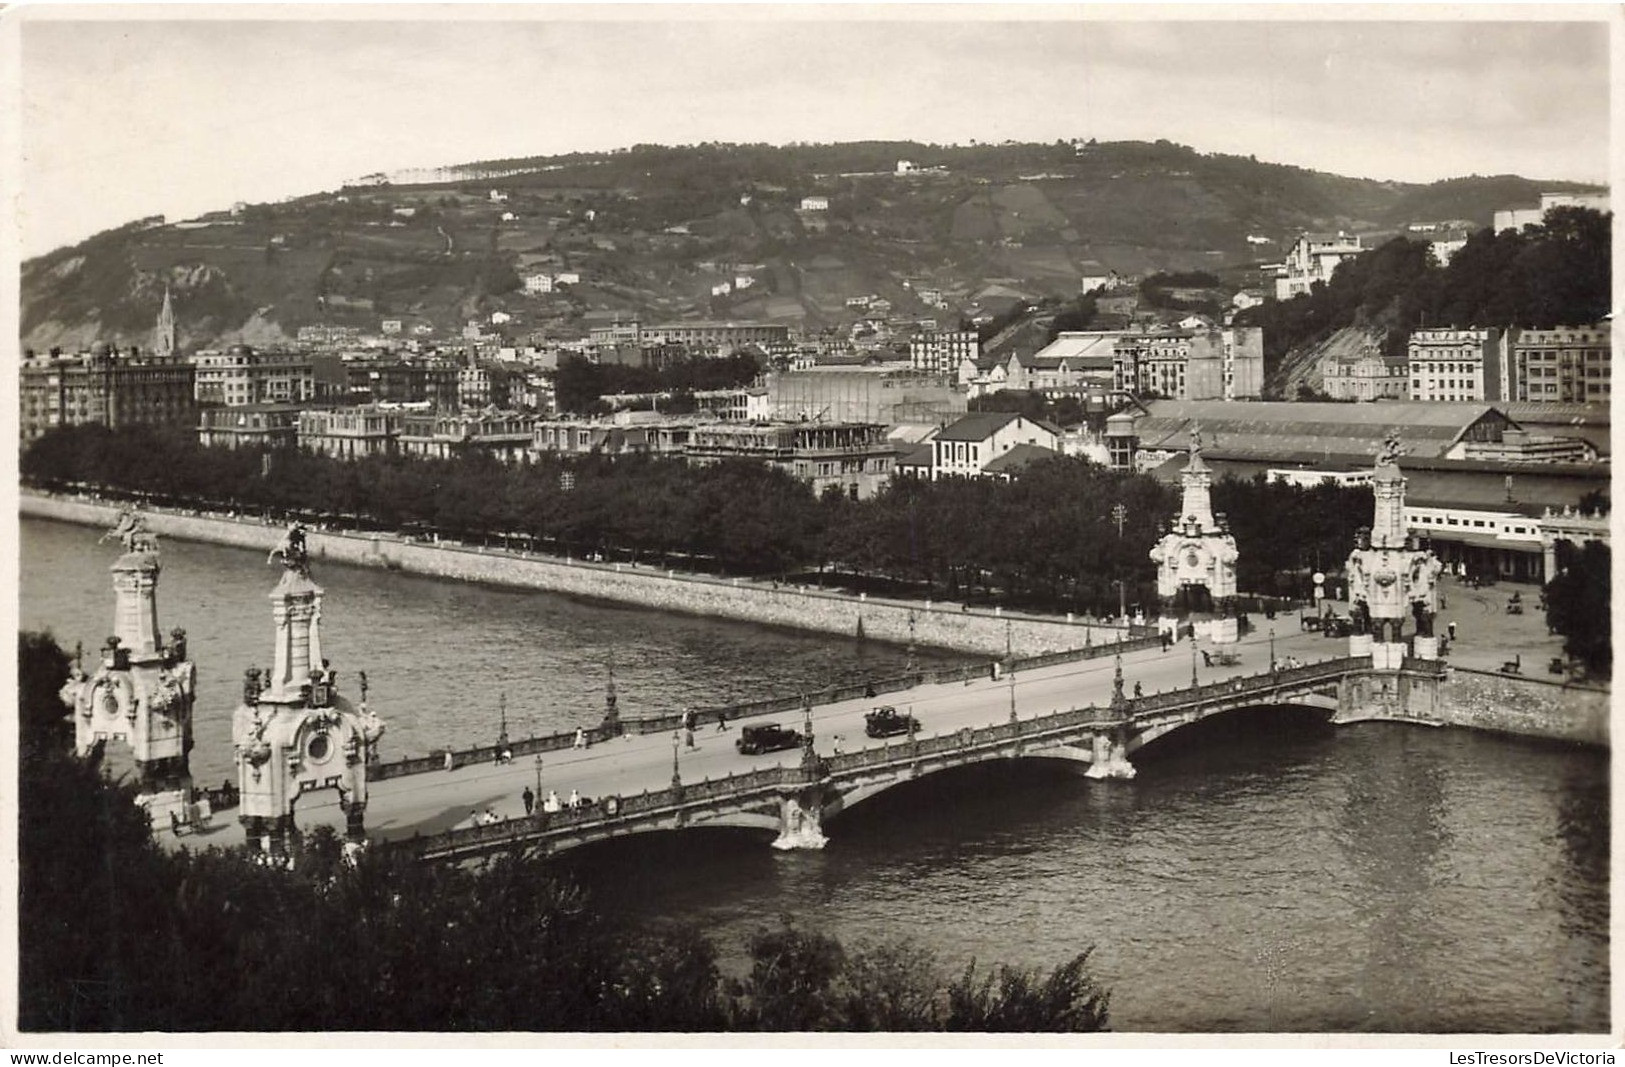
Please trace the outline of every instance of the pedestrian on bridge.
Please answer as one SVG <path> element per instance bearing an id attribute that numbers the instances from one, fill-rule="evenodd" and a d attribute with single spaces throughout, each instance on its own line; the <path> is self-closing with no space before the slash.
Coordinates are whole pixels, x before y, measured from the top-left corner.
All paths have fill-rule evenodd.
<path id="1" fill-rule="evenodd" d="M 578 727 L 575 733 L 573 744 L 573 749 L 584 749 L 588 746 L 583 728 Z"/>
<path id="2" fill-rule="evenodd" d="M 716 732 L 726 732 L 728 728 L 726 722 L 726 709 L 718 709 L 717 714 L 717 725 Z"/>
<path id="3" fill-rule="evenodd" d="M 529 816 L 533 814 L 536 798 L 531 788 L 527 785 L 522 794 L 522 800 L 526 816 Z"/>

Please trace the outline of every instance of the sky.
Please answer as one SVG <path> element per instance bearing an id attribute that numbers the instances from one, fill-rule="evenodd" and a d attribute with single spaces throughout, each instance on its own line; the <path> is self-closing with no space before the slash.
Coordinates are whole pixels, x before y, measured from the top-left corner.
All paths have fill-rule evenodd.
<path id="1" fill-rule="evenodd" d="M 401 168 L 654 143 L 900 140 L 952 143 L 1073 138 L 1160 140 L 1355 176 L 1411 181 L 1503 172 L 1550 180 L 1606 181 L 1609 171 L 1609 25 L 1598 21 L 1440 21 L 1436 7 L 1385 9 L 1418 17 L 1405 21 L 1329 21 L 1304 8 L 1255 9 L 1246 21 L 1129 21 L 1079 16 L 1079 8 L 836 7 L 454 8 L 339 9 L 337 20 L 286 7 L 275 22 L 208 17 L 222 9 L 40 7 L 20 10 L 21 252 L 30 257 L 142 216 L 164 213 L 171 222 L 232 205 L 329 190 L 364 174 Z M 1514 18 L 1520 9 L 1487 8 L 1487 18 Z"/>

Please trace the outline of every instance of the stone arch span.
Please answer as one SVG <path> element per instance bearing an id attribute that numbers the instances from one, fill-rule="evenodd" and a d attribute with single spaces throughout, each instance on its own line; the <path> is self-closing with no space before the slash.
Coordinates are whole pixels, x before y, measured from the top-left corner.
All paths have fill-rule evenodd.
<path id="1" fill-rule="evenodd" d="M 1127 751 L 1132 754 L 1187 726 L 1238 713 L 1270 709 L 1296 711 L 1329 723 L 1339 708 L 1335 697 L 1318 694 L 1303 694 L 1286 700 L 1250 703 L 1216 708 L 1208 711 L 1171 715 L 1157 720 L 1132 734 L 1128 740 Z"/>

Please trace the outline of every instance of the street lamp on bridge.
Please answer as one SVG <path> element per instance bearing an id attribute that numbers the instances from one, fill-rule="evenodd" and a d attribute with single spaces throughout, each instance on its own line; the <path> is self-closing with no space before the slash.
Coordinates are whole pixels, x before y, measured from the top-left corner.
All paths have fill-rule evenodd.
<path id="1" fill-rule="evenodd" d="M 1006 650 L 1005 669 L 1009 682 L 1009 698 L 1010 704 L 1009 719 L 1012 724 L 1017 721 L 1015 685 L 1015 678 L 1012 636 L 1012 624 L 1010 620 L 1006 620 Z"/>
<path id="2" fill-rule="evenodd" d="M 536 777 L 536 783 L 537 805 L 540 806 L 541 802 L 543 757 L 538 753 L 534 757 Z"/>
<path id="3" fill-rule="evenodd" d="M 1197 660 L 1198 652 L 1196 628 L 1193 621 L 1190 633 L 1191 640 L 1192 670 L 1191 683 L 1192 687 L 1196 687 L 1199 683 L 1197 669 Z"/>
<path id="4" fill-rule="evenodd" d="M 1275 632 L 1272 626 L 1269 630 L 1269 641 L 1270 657 L 1269 655 L 1270 671 L 1273 673 L 1276 669 L 1275 642 Z"/>
<path id="5" fill-rule="evenodd" d="M 680 735 L 679 731 L 674 730 L 672 737 L 673 761 L 672 788 L 681 788 L 681 781 L 679 767 Z"/>

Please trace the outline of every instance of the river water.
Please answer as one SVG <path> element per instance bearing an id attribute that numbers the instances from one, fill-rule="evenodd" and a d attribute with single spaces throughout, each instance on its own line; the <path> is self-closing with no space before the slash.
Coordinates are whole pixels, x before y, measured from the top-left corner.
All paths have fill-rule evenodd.
<path id="1" fill-rule="evenodd" d="M 908 936 L 956 971 L 970 960 L 1050 967 L 1093 945 L 1092 972 L 1112 990 L 1111 1022 L 1118 1031 L 1600 1031 L 1608 1029 L 1609 770 L 1607 753 L 1457 730 L 1371 724 L 1335 728 L 1295 712 L 1259 712 L 1210 720 L 1141 750 L 1133 781 L 1090 781 L 1041 760 L 948 773 L 892 790 L 830 821 L 823 852 L 774 853 L 760 835 L 718 831 L 639 837 L 587 848 L 560 860 L 628 925 L 696 921 L 721 944 L 728 967 L 739 967 L 749 933 L 786 915 L 855 945 Z M 906 653 L 895 647 L 322 563 L 324 646 L 347 692 L 365 669 L 372 703 L 389 722 L 385 759 L 494 738 L 504 692 L 512 735 L 597 722 L 610 659 L 625 715 L 747 699 L 900 670 Z M 245 666 L 269 664 L 272 569 L 251 551 L 167 540 L 159 593 L 160 624 L 185 626 L 201 678 L 193 768 L 200 782 L 229 774 L 229 721 Z M 111 628 L 110 548 L 90 528 L 23 519 L 21 623 L 95 650 Z M 922 664 L 951 664 L 955 657 L 921 652 Z"/>

